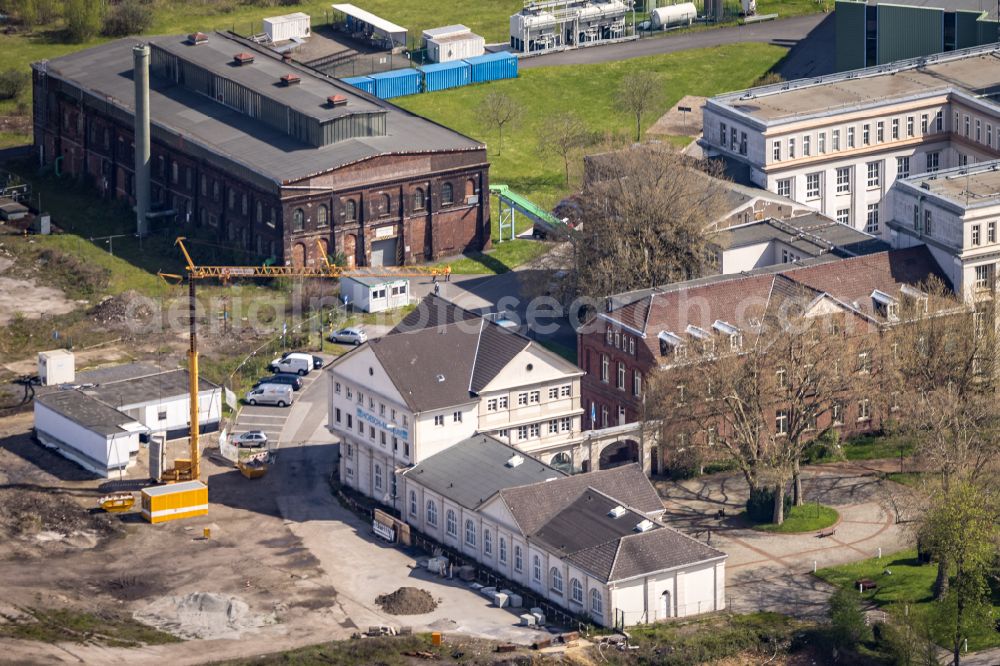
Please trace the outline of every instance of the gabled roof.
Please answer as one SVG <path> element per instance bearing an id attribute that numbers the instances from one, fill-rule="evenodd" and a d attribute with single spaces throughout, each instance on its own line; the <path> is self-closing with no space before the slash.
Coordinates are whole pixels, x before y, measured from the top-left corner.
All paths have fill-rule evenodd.
<path id="1" fill-rule="evenodd" d="M 500 495 L 522 532 L 527 535 L 533 534 L 565 507 L 577 499 L 583 490 L 591 488 L 613 498 L 619 503 L 647 515 L 660 515 L 664 509 L 661 499 L 638 464 L 631 464 L 609 469 L 574 475 L 546 483 L 506 488 L 500 491 Z"/>
<path id="2" fill-rule="evenodd" d="M 471 402 L 517 355 L 534 344 L 527 337 L 497 324 L 437 296 L 429 295 L 389 333 L 368 343 L 407 405 L 416 412 L 430 411 Z M 557 368 L 566 365 L 561 357 L 541 347 L 536 347 L 538 353 L 550 357 Z M 572 365 L 571 373 L 579 374 L 579 369 Z"/>
<path id="3" fill-rule="evenodd" d="M 655 357 L 659 355 L 658 333 L 668 331 L 682 336 L 690 325 L 709 331 L 716 320 L 722 320 L 743 331 L 754 329 L 768 313 L 779 311 L 782 303 L 790 299 L 803 299 L 806 303 L 824 294 L 847 311 L 877 323 L 889 323 L 884 314 L 877 311 L 870 296 L 873 290 L 898 295 L 904 287 L 920 285 L 933 278 L 950 283 L 925 245 L 910 248 L 892 250 L 856 257 L 779 267 L 753 274 L 720 276 L 681 283 L 638 294 L 635 300 L 623 299 L 623 304 L 599 316 L 606 321 L 636 330 Z"/>
<path id="4" fill-rule="evenodd" d="M 430 457 L 403 473 L 406 477 L 468 509 L 475 510 L 503 488 L 537 483 L 564 477 L 563 473 L 488 435 L 479 434 L 457 443 Z M 520 459 L 519 464 L 509 464 L 512 458 Z"/>

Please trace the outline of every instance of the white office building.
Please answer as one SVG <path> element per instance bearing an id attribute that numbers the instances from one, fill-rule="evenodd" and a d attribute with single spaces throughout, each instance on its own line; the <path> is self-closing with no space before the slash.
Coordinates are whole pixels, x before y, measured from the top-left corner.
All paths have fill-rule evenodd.
<path id="1" fill-rule="evenodd" d="M 491 433 L 521 450 L 561 466 L 571 466 L 573 447 L 581 441 L 580 368 L 522 335 L 431 295 L 389 334 L 372 340 L 339 358 L 329 366 L 329 429 L 341 442 L 340 479 L 345 484 L 384 503 L 398 506 L 395 471 L 427 458 L 478 432 Z"/>
<path id="2" fill-rule="evenodd" d="M 639 465 L 634 464 L 570 477 L 491 437 L 478 434 L 424 460 L 401 474 L 402 518 L 415 529 L 570 612 L 600 625 L 621 627 L 721 610 L 725 607 L 725 554 L 660 523 L 664 504 Z"/>
<path id="3" fill-rule="evenodd" d="M 747 170 L 750 183 L 809 206 L 831 218 L 873 235 L 881 235 L 891 214 L 886 208 L 886 195 L 897 179 L 1000 158 L 1000 108 L 995 98 L 981 93 L 1000 84 L 1000 66 L 995 45 L 962 50 L 832 75 L 776 84 L 722 95 L 708 100 L 703 110 L 704 132 L 702 146 L 709 156 L 722 157 Z"/>

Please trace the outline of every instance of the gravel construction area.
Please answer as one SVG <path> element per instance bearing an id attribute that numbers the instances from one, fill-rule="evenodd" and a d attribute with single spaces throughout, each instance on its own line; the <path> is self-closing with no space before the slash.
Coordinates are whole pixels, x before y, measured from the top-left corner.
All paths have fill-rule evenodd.
<path id="1" fill-rule="evenodd" d="M 410 587 L 403 587 L 391 593 L 378 596 L 375 601 L 385 612 L 395 615 L 418 615 L 433 612 L 437 607 L 437 603 L 431 594 L 422 589 Z"/>
<path id="2" fill-rule="evenodd" d="M 134 615 L 135 619 L 182 638 L 191 639 L 237 639 L 244 633 L 278 622 L 274 614 L 254 614 L 247 603 L 237 596 L 216 593 L 194 592 L 186 595 L 162 597 Z"/>

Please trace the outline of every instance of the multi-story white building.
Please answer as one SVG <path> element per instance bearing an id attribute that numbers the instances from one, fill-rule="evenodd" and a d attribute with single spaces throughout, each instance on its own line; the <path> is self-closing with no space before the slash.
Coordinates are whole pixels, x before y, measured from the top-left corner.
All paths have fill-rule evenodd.
<path id="1" fill-rule="evenodd" d="M 432 295 L 387 335 L 364 344 L 329 365 L 329 429 L 341 442 L 340 478 L 343 483 L 386 504 L 398 506 L 396 470 L 415 464 L 478 432 L 490 433 L 522 450 L 562 468 L 571 468 L 573 449 L 581 440 L 580 368 L 521 335 Z"/>
<path id="2" fill-rule="evenodd" d="M 568 476 L 489 436 L 477 435 L 424 460 L 401 474 L 401 518 L 415 529 L 553 603 L 603 626 L 624 626 L 721 610 L 725 607 L 725 554 L 662 524 L 663 503 L 639 464 Z"/>
<path id="3" fill-rule="evenodd" d="M 751 183 L 812 207 L 827 216 L 878 236 L 889 216 L 884 197 L 897 178 L 1000 158 L 1000 106 L 992 96 L 981 94 L 1000 84 L 1000 66 L 995 45 L 962 50 L 827 76 L 782 83 L 722 95 L 708 100 L 703 110 L 704 134 L 702 144 L 708 156 L 720 156 L 748 167 Z"/>
<path id="4" fill-rule="evenodd" d="M 889 198 L 890 218 L 887 231 L 888 240 L 897 248 L 926 244 L 957 293 L 969 301 L 974 301 L 984 294 L 991 294 L 996 290 L 997 264 L 1000 259 L 1000 243 L 997 238 L 1000 221 L 1000 160 L 970 166 L 960 167 L 921 175 L 896 181 Z"/>

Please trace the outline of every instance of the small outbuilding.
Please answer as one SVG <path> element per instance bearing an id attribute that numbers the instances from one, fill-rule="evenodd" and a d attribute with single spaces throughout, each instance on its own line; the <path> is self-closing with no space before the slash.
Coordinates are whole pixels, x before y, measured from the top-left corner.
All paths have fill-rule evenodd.
<path id="1" fill-rule="evenodd" d="M 472 33 L 470 29 L 463 25 L 453 25 L 425 30 L 422 35 L 424 46 L 427 51 L 427 56 L 432 62 L 441 63 L 461 60 L 485 54 L 485 39 L 481 36 Z"/>
<path id="2" fill-rule="evenodd" d="M 341 279 L 341 299 L 357 310 L 370 313 L 390 310 L 408 305 L 410 300 L 410 285 L 409 280 L 404 278 L 351 276 Z"/>
<path id="3" fill-rule="evenodd" d="M 301 12 L 294 13 L 280 16 L 270 17 L 263 19 L 264 32 L 273 44 L 290 41 L 303 41 L 311 35 L 311 20 L 309 15 Z"/>
<path id="4" fill-rule="evenodd" d="M 36 397 L 34 404 L 35 436 L 39 442 L 101 477 L 110 477 L 114 472 L 126 469 L 132 462 L 140 447 L 139 436 L 149 432 L 148 428 L 131 417 L 79 390 L 56 390 Z"/>

